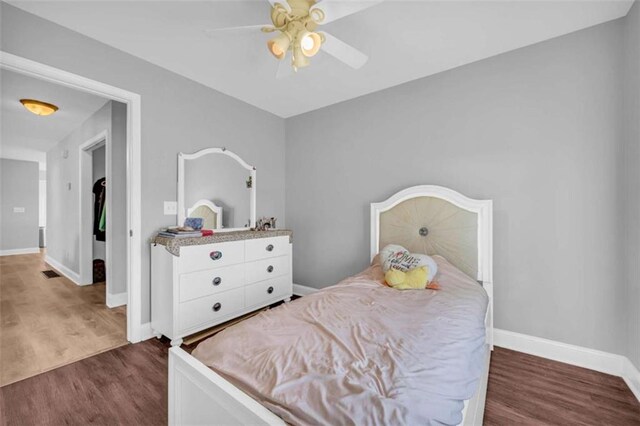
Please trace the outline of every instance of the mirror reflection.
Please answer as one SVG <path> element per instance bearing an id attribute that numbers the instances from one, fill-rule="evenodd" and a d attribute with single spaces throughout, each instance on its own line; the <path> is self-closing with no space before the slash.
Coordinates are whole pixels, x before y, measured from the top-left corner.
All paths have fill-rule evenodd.
<path id="1" fill-rule="evenodd" d="M 248 227 L 250 223 L 251 207 L 251 189 L 246 186 L 251 173 L 233 158 L 222 153 L 209 153 L 198 158 L 186 160 L 184 164 L 184 205 L 188 217 L 198 217 L 204 219 L 203 228 L 208 229 L 241 228 Z"/>

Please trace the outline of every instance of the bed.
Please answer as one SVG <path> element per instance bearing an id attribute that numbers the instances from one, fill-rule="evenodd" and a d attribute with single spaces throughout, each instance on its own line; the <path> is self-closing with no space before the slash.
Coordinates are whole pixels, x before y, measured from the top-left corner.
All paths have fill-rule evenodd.
<path id="1" fill-rule="evenodd" d="M 435 186 L 418 186 L 401 191 L 383 202 L 371 204 L 371 266 L 361 273 L 338 284 L 240 323 L 201 343 L 191 355 L 179 348 L 171 348 L 169 358 L 169 424 L 349 424 L 482 424 L 492 337 L 492 201 L 470 199 L 452 190 Z M 375 255 L 387 243 L 401 244 L 412 251 L 433 255 L 438 264 L 441 290 L 398 291 L 382 285 L 382 271 Z"/>

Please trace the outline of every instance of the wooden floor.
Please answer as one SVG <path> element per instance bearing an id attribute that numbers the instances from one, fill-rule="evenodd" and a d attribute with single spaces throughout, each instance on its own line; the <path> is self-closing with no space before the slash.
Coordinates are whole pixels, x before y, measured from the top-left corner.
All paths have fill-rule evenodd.
<path id="1" fill-rule="evenodd" d="M 0 426 L 56 425 L 167 425 L 167 375 L 168 345 L 153 339 L 145 342 L 121 347 L 4 387 L 0 387 Z"/>
<path id="2" fill-rule="evenodd" d="M 0 386 L 8 384 L 126 344 L 126 307 L 110 309 L 105 306 L 105 283 L 79 287 L 65 277 L 46 279 L 41 271 L 52 268 L 44 263 L 42 254 L 0 256 Z"/>
<path id="3" fill-rule="evenodd" d="M 485 425 L 583 425 L 640 425 L 640 403 L 634 396 L 622 378 L 501 348 L 496 348 L 492 355 L 484 421 Z"/>
<path id="4" fill-rule="evenodd" d="M 167 423 L 167 355 L 170 344 L 153 339 L 142 343 L 122 347 L 11 385 L 0 388 L 0 425 L 26 425 L 55 424 L 84 425 L 88 424 L 163 425 Z M 492 359 L 485 417 L 485 425 L 640 425 L 640 405 L 620 378 L 503 349 L 496 347 Z"/>

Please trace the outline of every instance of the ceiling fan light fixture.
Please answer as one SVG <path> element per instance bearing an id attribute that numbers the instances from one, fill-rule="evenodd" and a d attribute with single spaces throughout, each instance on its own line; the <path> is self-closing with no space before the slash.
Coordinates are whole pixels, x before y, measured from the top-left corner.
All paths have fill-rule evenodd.
<path id="1" fill-rule="evenodd" d="M 47 116 L 55 113 L 59 108 L 55 105 L 41 101 L 32 99 L 20 99 L 21 104 L 30 112 L 36 115 L 43 116 Z"/>
<path id="2" fill-rule="evenodd" d="M 272 39 L 267 42 L 267 46 L 270 53 L 279 60 L 284 58 L 289 47 L 291 42 L 290 36 L 286 32 L 282 32 Z"/>
<path id="3" fill-rule="evenodd" d="M 300 34 L 300 46 L 302 54 L 307 57 L 312 57 L 317 54 L 320 49 L 322 42 L 322 37 L 317 32 L 311 32 L 305 31 Z"/>

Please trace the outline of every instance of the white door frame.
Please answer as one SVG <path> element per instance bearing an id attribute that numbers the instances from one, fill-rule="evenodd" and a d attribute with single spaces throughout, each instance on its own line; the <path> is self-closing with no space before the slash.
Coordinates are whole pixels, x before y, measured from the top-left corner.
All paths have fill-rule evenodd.
<path id="1" fill-rule="evenodd" d="M 111 174 L 111 141 L 109 129 L 105 129 L 92 137 L 79 146 L 79 206 L 80 210 L 79 233 L 79 269 L 80 285 L 86 285 L 93 284 L 93 230 L 94 216 L 92 195 L 93 179 L 93 151 L 103 146 L 105 147 L 105 176 L 106 182 L 110 182 Z M 106 233 L 106 255 L 105 263 L 106 271 L 112 271 L 111 257 L 112 243 L 113 239 L 111 226 L 107 226 Z M 106 205 L 112 206 L 112 198 L 111 185 L 106 186 Z M 106 299 L 108 307 L 114 307 L 109 304 L 110 284 L 107 278 L 106 285 Z M 111 213 L 113 209 L 106 209 L 106 224 L 112 223 Z"/>
<path id="2" fill-rule="evenodd" d="M 141 323 L 142 301 L 141 293 L 142 269 L 141 261 L 142 257 L 141 218 L 141 98 L 138 94 L 90 79 L 9 53 L 0 50 L 0 68 L 26 75 L 127 104 L 127 183 L 126 187 L 127 197 L 127 223 L 129 231 L 129 236 L 127 246 L 127 292 L 128 296 L 127 319 L 127 339 L 133 344 L 151 336 L 142 335 L 143 328 Z"/>

